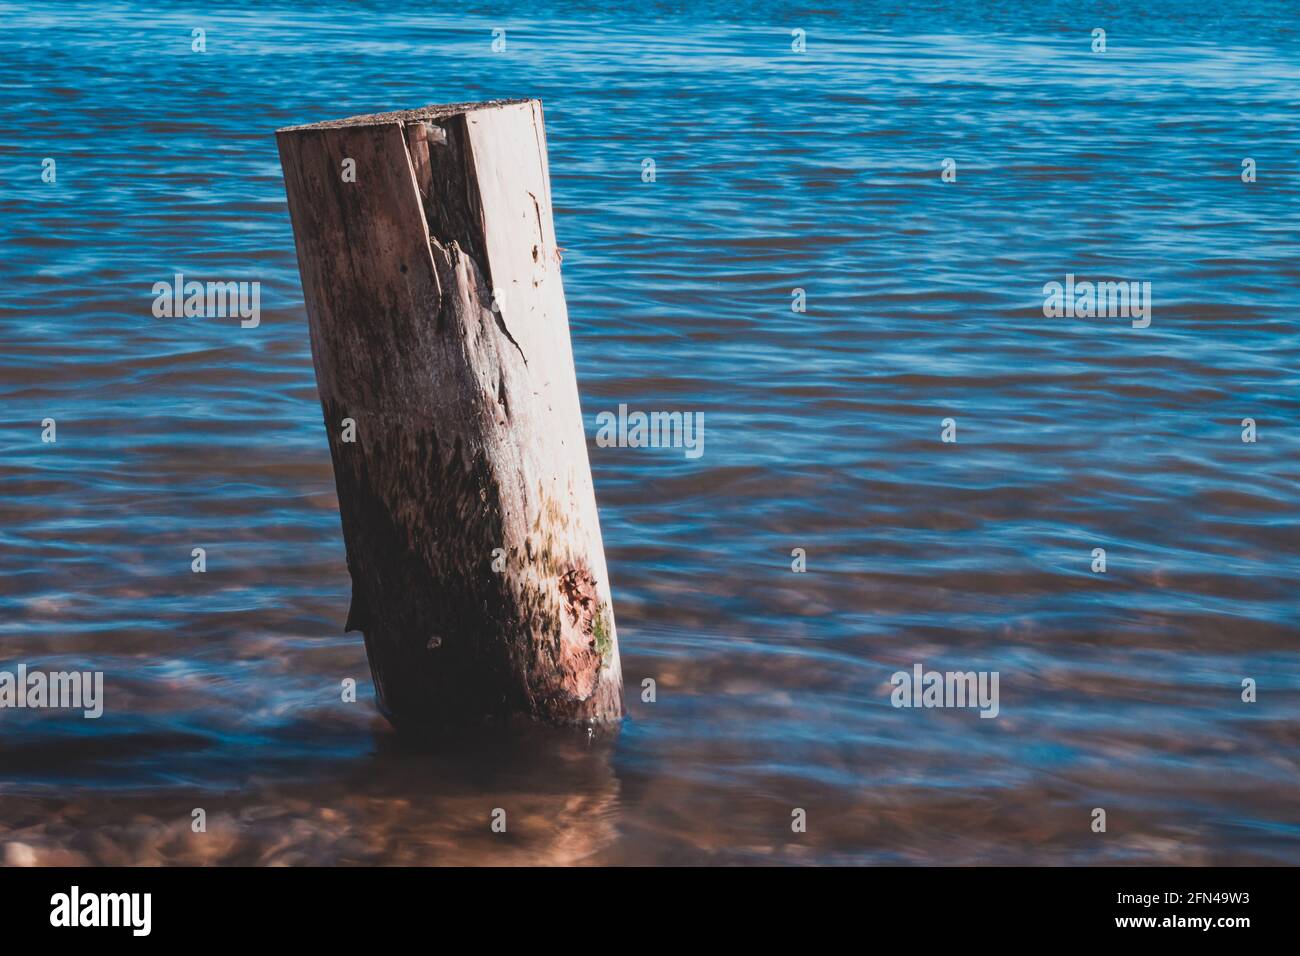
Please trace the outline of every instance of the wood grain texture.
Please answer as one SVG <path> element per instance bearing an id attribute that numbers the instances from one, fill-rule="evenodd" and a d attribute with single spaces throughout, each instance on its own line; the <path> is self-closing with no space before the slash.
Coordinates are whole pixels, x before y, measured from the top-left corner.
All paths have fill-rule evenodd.
<path id="1" fill-rule="evenodd" d="M 347 628 L 363 631 L 381 710 L 396 724 L 447 724 L 520 714 L 552 723 L 605 722 L 622 716 L 622 682 L 612 602 L 582 422 L 553 222 L 541 103 L 535 100 L 439 107 L 280 130 L 277 135 L 310 328 L 314 365 L 334 467 L 353 593 Z M 343 159 L 356 162 L 356 182 L 342 181 Z M 493 571 L 493 549 L 504 549 L 505 569 Z M 343 441 L 346 418 L 355 420 L 355 442 Z"/>

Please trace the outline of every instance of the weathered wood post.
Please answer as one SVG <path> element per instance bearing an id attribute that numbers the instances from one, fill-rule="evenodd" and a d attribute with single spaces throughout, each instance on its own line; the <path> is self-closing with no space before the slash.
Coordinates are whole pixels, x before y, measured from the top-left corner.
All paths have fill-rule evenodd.
<path id="1" fill-rule="evenodd" d="M 347 630 L 362 630 L 381 711 L 398 726 L 457 723 L 520 714 L 551 723 L 606 722 L 622 716 L 622 681 L 610 588 L 588 460 L 555 237 L 541 103 L 522 100 L 431 107 L 281 129 L 277 134 L 353 588 Z"/>

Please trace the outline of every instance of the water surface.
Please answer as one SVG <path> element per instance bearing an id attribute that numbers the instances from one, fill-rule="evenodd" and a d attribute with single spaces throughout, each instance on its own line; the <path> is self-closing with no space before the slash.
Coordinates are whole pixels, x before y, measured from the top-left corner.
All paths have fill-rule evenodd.
<path id="1" fill-rule="evenodd" d="M 1300 636 L 1298 222 L 1300 43 L 1293 4 L 1233 0 L 1193 11 L 1174 3 L 825 4 L 641 4 L 635 16 L 590 3 L 531 3 L 528 14 L 335 4 L 0 4 L 0 668 L 102 669 L 108 702 L 98 722 L 61 712 L 0 711 L 0 839 L 50 863 L 1284 863 L 1300 851 Z M 431 748 L 400 742 L 376 714 L 360 636 L 342 634 L 350 589 L 274 133 L 276 127 L 423 104 L 518 96 L 544 100 L 565 285 L 632 715 L 618 737 L 473 735 Z M 889 677 L 919 662 L 936 669 L 999 671 L 1001 714 L 892 708 Z M 174 275 L 262 282 L 262 323 L 153 317 L 151 286 Z M 1115 319 L 1044 319 L 1042 285 L 1067 275 L 1153 283 L 1152 326 Z M 595 447 L 595 414 L 621 404 L 706 413 L 705 451 Z M 359 680 L 358 703 L 340 702 L 342 678 Z M 192 808 L 207 809 L 208 834 L 190 833 Z M 207 548 L 208 573 L 190 573 L 193 547 Z M 487 827 L 495 807 L 508 809 L 507 835 Z M 1108 810 L 1107 834 L 1090 831 L 1094 807 Z M 791 809 L 807 810 L 808 832 L 791 832 Z M 1107 52 L 1091 52 L 1092 28 L 1107 29 Z M 1242 679 L 1258 681 L 1258 702 L 1241 702 Z M 207 53 L 191 53 L 192 28 L 206 30 Z M 41 182 L 42 158 L 56 158 L 57 182 Z M 57 420 L 57 444 L 40 441 L 44 418 Z M 1107 549 L 1107 573 L 1090 571 L 1095 547 Z M 958 442 L 940 441 L 942 419 L 956 420 Z M 1242 158 L 1257 161 L 1257 182 L 1241 182 Z M 793 549 L 806 549 L 807 573 L 791 572 Z M 807 52 L 791 51 L 791 29 L 806 30 Z M 943 159 L 957 161 L 957 182 L 940 181 Z"/>

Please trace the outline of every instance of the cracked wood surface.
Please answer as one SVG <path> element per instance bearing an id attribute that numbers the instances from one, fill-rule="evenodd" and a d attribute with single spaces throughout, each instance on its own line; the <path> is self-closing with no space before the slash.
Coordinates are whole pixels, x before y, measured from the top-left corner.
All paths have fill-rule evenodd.
<path id="1" fill-rule="evenodd" d="M 381 711 L 396 724 L 447 724 L 518 714 L 553 723 L 604 722 L 622 715 L 622 683 L 610 590 L 581 416 L 554 230 L 541 103 L 527 100 L 437 107 L 285 129 L 277 133 L 309 323 L 313 358 L 333 462 L 353 593 L 347 628 L 363 632 Z M 342 181 L 343 159 L 356 160 L 356 182 Z M 344 418 L 356 420 L 355 443 L 342 440 Z M 494 549 L 504 549 L 504 570 L 493 571 Z"/>

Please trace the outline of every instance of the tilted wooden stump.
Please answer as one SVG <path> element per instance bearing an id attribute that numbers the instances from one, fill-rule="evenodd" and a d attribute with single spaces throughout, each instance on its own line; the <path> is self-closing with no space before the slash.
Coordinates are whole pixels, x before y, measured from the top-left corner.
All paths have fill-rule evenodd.
<path id="1" fill-rule="evenodd" d="M 588 459 L 555 238 L 541 103 L 529 100 L 431 107 L 282 129 L 277 135 L 310 329 L 316 375 L 333 462 L 353 592 L 347 630 L 362 630 L 382 712 L 398 726 L 455 723 L 520 713 L 550 723 L 608 722 L 622 716 L 622 681 L 610 589 Z"/>

